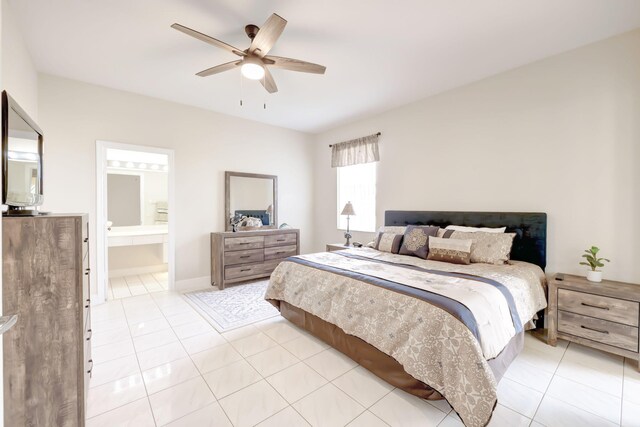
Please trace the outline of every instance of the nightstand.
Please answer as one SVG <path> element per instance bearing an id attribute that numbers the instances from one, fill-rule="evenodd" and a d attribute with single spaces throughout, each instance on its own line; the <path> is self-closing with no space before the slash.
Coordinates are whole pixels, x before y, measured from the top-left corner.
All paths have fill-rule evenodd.
<path id="1" fill-rule="evenodd" d="M 548 327 L 548 344 L 555 346 L 558 338 L 567 340 L 639 361 L 638 369 L 640 370 L 639 339 L 640 297 L 640 285 L 604 280 L 599 283 L 593 283 L 580 276 L 564 274 L 558 274 L 549 284 Z"/>
<path id="2" fill-rule="evenodd" d="M 344 244 L 340 243 L 334 243 L 330 244 L 326 244 L 326 251 L 329 252 L 342 250 L 354 248 L 354 246 L 350 245 L 348 246 Z"/>

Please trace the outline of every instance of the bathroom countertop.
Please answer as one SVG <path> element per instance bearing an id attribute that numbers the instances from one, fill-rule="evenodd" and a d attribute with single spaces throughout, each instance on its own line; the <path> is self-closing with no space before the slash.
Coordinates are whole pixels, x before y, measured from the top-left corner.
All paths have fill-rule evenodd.
<path id="1" fill-rule="evenodd" d="M 110 237 L 135 236 L 159 235 L 164 234 L 168 234 L 168 225 L 150 225 L 148 226 L 142 226 L 120 227 L 114 227 L 108 232 L 107 236 Z"/>

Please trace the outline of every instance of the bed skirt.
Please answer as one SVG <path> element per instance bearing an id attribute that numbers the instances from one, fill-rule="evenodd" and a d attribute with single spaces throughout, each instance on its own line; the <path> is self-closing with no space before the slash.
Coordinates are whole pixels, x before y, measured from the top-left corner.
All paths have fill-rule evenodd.
<path id="1" fill-rule="evenodd" d="M 280 312 L 282 316 L 294 324 L 348 356 L 353 360 L 390 384 L 411 394 L 427 400 L 439 400 L 443 399 L 441 394 L 426 384 L 407 373 L 399 362 L 358 337 L 346 333 L 339 327 L 303 310 L 284 301 L 274 300 L 269 300 Z M 508 367 L 523 348 L 524 340 L 524 333 L 520 333 L 514 337 L 500 354 L 495 358 L 487 361 L 498 383 Z"/>

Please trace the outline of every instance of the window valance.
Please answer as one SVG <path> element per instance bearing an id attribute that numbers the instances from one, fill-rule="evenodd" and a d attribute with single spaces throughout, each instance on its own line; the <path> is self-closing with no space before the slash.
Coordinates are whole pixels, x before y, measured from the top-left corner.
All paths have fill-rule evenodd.
<path id="1" fill-rule="evenodd" d="M 379 155 L 378 140 L 380 133 L 379 133 L 331 145 L 332 151 L 331 167 L 340 167 L 375 162 L 379 161 Z"/>

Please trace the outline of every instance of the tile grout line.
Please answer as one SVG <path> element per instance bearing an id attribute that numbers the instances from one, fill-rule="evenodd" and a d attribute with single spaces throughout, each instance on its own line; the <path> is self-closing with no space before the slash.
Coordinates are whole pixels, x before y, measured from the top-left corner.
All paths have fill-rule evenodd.
<path id="1" fill-rule="evenodd" d="M 178 338 L 178 342 L 187 355 L 191 362 L 195 366 L 197 373 L 198 371 L 199 376 L 205 384 L 209 390 L 216 404 L 220 407 L 227 418 L 232 425 L 231 421 L 221 405 L 220 406 L 219 400 L 209 385 L 204 377 L 204 374 L 202 373 L 193 359 L 192 356 L 187 350 L 182 342 L 182 339 Z M 173 325 L 170 324 L 163 310 L 157 304 L 154 298 L 152 297 L 154 302 L 162 314 L 164 319 L 166 320 L 175 335 L 175 331 L 173 331 Z M 206 405 L 201 408 L 199 408 L 186 414 L 169 422 L 173 422 L 192 414 L 204 408 L 209 405 Z M 173 385 L 167 388 L 171 388 L 184 383 L 190 380 L 187 380 Z M 185 298 L 182 294 L 178 294 L 180 295 L 180 300 L 184 302 Z M 203 335 L 207 333 L 206 331 L 205 333 L 194 335 L 196 336 Z"/>
<path id="2" fill-rule="evenodd" d="M 147 403 L 149 407 L 153 419 L 154 425 L 158 425 L 153 409 L 152 405 L 150 404 L 149 395 L 144 377 L 141 366 L 139 361 L 137 348 L 133 342 L 134 353 L 140 374 L 139 374 L 143 384 L 145 391 Z M 131 333 L 131 327 L 130 327 L 127 315 L 127 310 L 125 309 L 123 303 L 123 308 L 125 319 L 127 323 L 127 326 L 129 330 L 129 334 L 132 341 L 133 341 L 133 337 Z"/>

